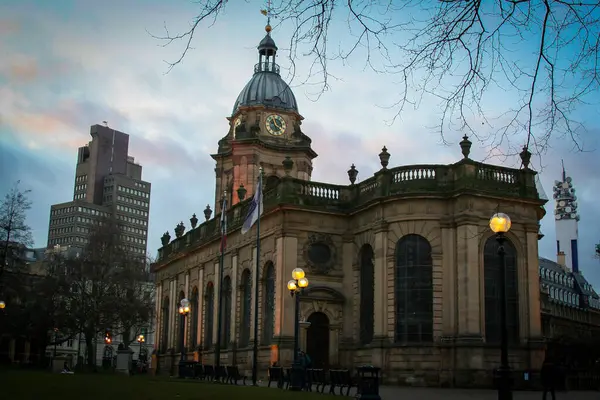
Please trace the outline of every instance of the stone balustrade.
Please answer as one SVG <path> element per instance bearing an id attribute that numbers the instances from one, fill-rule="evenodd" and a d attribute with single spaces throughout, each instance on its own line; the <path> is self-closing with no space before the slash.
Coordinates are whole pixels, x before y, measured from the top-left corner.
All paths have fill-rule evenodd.
<path id="1" fill-rule="evenodd" d="M 463 193 L 505 197 L 539 199 L 535 183 L 536 172 L 529 169 L 514 169 L 484 164 L 466 158 L 455 164 L 447 165 L 424 165 L 402 166 L 390 169 L 380 169 L 374 176 L 359 183 L 348 185 L 337 185 L 312 181 L 306 181 L 286 176 L 282 177 L 278 186 L 263 195 L 263 204 L 265 211 L 280 206 L 315 208 L 331 212 L 346 213 L 366 206 L 387 197 L 447 196 Z M 221 214 L 217 214 L 211 219 L 190 230 L 159 249 L 159 262 L 164 261 L 190 246 L 195 247 L 219 238 Z M 248 198 L 227 210 L 228 232 L 240 229 L 247 214 L 252 198 Z"/>

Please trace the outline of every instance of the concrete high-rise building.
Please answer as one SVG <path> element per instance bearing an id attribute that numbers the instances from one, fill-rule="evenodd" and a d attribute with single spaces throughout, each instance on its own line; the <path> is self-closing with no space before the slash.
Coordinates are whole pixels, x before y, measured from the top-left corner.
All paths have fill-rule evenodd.
<path id="1" fill-rule="evenodd" d="M 561 256 L 564 254 L 566 268 L 574 272 L 579 272 L 578 253 L 578 224 L 579 218 L 577 200 L 571 177 L 567 176 L 565 169 L 563 164 L 562 180 L 556 180 L 553 188 L 554 192 L 555 206 L 555 222 L 557 245 L 557 253 Z"/>
<path id="2" fill-rule="evenodd" d="M 98 223 L 98 217 L 114 217 L 121 226 L 124 244 L 132 253 L 146 254 L 151 184 L 142 180 L 142 166 L 134 161 L 134 157 L 128 155 L 129 135 L 106 126 L 96 124 L 92 126 L 90 132 L 92 139 L 87 145 L 79 148 L 74 182 L 73 201 L 51 205 L 48 241 L 48 248 L 58 245 L 82 248 L 87 243 L 90 229 L 93 225 Z"/>

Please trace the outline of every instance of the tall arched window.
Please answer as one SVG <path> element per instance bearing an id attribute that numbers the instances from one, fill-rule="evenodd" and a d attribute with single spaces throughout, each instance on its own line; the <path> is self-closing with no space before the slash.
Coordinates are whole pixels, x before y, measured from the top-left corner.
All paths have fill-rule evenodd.
<path id="1" fill-rule="evenodd" d="M 242 272 L 240 290 L 241 288 L 240 298 L 241 322 L 239 334 L 239 347 L 243 348 L 249 345 L 251 319 L 251 278 L 249 269 L 246 269 Z"/>
<path id="2" fill-rule="evenodd" d="M 214 302 L 215 298 L 214 291 L 214 286 L 212 282 L 209 282 L 206 287 L 204 299 L 204 349 L 208 350 L 212 347 L 213 341 L 213 333 L 214 311 Z"/>
<path id="3" fill-rule="evenodd" d="M 269 262 L 266 266 L 264 272 L 263 300 L 262 343 L 266 345 L 271 344 L 274 333 L 274 312 L 275 290 L 275 272 L 273 263 Z"/>
<path id="4" fill-rule="evenodd" d="M 374 259 L 373 261 L 374 253 L 372 247 L 366 243 L 361 249 L 359 253 L 360 269 L 360 281 L 359 285 L 360 293 L 360 342 L 364 345 L 371 343 L 374 333 Z"/>
<path id="5" fill-rule="evenodd" d="M 505 264 L 504 268 L 500 265 L 498 253 L 498 243 L 495 237 L 491 236 L 486 242 L 484 246 L 484 281 L 485 303 L 485 330 L 486 342 L 491 343 L 499 343 L 501 338 L 501 317 L 500 312 L 501 304 L 500 300 L 501 288 L 501 275 L 505 270 L 506 286 L 508 339 L 512 342 L 518 342 L 519 336 L 519 323 L 517 269 L 517 255 L 516 250 L 513 244 L 510 240 L 506 239 L 504 243 L 505 255 Z"/>
<path id="6" fill-rule="evenodd" d="M 163 353 L 166 353 L 168 346 L 169 329 L 170 307 L 170 300 L 168 296 L 163 299 L 162 310 L 162 330 L 161 349 Z"/>
<path id="7" fill-rule="evenodd" d="M 396 317 L 395 340 L 399 343 L 417 343 L 433 341 L 433 298 L 431 245 L 425 238 L 419 235 L 411 234 L 403 237 L 397 242 L 396 251 L 395 286 L 395 306 Z"/>
<path id="8" fill-rule="evenodd" d="M 190 301 L 191 308 L 190 323 L 190 346 L 194 351 L 198 344 L 198 339 L 197 341 L 198 333 L 198 326 L 199 308 L 200 304 L 198 296 L 198 290 L 195 286 L 192 291 L 192 295 Z"/>
<path id="9" fill-rule="evenodd" d="M 231 340 L 231 323 L 232 301 L 232 293 L 231 280 L 230 276 L 226 276 L 223 281 L 223 310 L 221 322 L 222 331 L 221 332 L 221 348 L 227 348 Z"/>

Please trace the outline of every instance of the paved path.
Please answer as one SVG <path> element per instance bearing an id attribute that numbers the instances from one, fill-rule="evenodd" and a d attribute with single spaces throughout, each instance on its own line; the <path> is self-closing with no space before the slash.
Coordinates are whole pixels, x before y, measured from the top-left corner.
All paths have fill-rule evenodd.
<path id="1" fill-rule="evenodd" d="M 461 400 L 465 399 L 490 400 L 498 400 L 497 391 L 493 390 L 469 389 L 416 388 L 407 387 L 382 386 L 380 389 L 380 395 L 383 400 Z M 600 400 L 600 391 L 567 391 L 556 393 L 556 400 Z M 521 391 L 513 393 L 513 400 L 542 400 L 542 392 L 534 391 Z M 350 398 L 354 398 L 357 390 L 353 389 L 350 392 Z M 266 382 L 262 381 L 259 385 L 266 386 Z M 344 397 L 337 396 L 341 399 L 348 399 L 348 397 Z M 325 392 L 329 391 L 329 387 L 325 387 Z M 549 395 L 546 400 L 552 400 Z M 270 387 L 276 389 L 275 384 Z M 340 389 L 336 389 L 337 395 Z"/>

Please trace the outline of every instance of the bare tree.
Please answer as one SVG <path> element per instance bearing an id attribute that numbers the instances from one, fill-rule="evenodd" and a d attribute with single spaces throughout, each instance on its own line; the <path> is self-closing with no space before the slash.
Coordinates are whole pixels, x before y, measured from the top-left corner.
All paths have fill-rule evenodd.
<path id="1" fill-rule="evenodd" d="M 144 258 L 129 252 L 121 238 L 121 231 L 117 223 L 112 219 L 105 218 L 97 220 L 98 225 L 91 231 L 86 245 L 81 253 L 64 259 L 63 268 L 53 270 L 53 275 L 62 291 L 58 299 L 64 309 L 68 310 L 69 317 L 61 331 L 83 334 L 86 344 L 86 357 L 88 365 L 95 365 L 95 341 L 99 335 L 109 329 L 114 332 L 120 333 L 131 342 L 130 332 L 136 329 L 144 323 L 149 324 L 154 308 L 151 297 L 152 293 L 148 284 L 147 276 L 144 272 L 146 263 Z"/>
<path id="2" fill-rule="evenodd" d="M 600 81 L 600 1 L 542 0 L 473 0 L 405 1 L 381 0 L 279 0 L 270 5 L 269 16 L 277 25 L 292 26 L 289 54 L 292 67 L 292 81 L 295 76 L 295 63 L 301 56 L 312 60 L 308 76 L 302 83 L 319 85 L 318 97 L 328 89 L 332 77 L 327 66 L 330 61 L 349 62 L 352 57 L 362 59 L 367 67 L 377 72 L 388 74 L 400 85 L 398 101 L 388 106 L 393 110 L 393 121 L 409 107 L 418 107 L 425 94 L 439 100 L 441 118 L 435 128 L 445 142 L 445 132 L 456 129 L 474 136 L 484 143 L 512 151 L 523 145 L 540 154 L 546 150 L 552 137 L 567 137 L 577 150 L 583 150 L 583 143 L 579 136 L 584 128 L 574 113 L 579 106 L 596 98 Z M 169 71 L 183 60 L 190 49 L 196 33 L 205 24 L 210 25 L 222 14 L 229 2 L 225 0 L 197 0 L 198 12 L 186 31 L 172 35 L 166 28 L 163 36 L 152 35 L 166 46 L 181 41 L 184 47 L 180 57 L 168 63 Z M 503 109 L 493 97 L 500 92 L 514 93 L 519 100 Z M 331 31 L 340 22 L 347 23 L 349 31 L 342 43 L 336 43 Z M 490 134 L 482 135 L 482 124 L 485 129 Z"/>
<path id="3" fill-rule="evenodd" d="M 33 241 L 30 227 L 26 224 L 26 213 L 31 207 L 31 202 L 28 197 L 30 190 L 21 190 L 19 187 L 20 181 L 17 181 L 6 195 L 0 204 L 0 243 L 2 243 L 2 262 L 0 266 L 0 276 L 6 264 L 10 262 L 11 256 L 14 252 L 11 249 L 18 251 L 24 247 L 28 247 L 32 245 Z"/>

